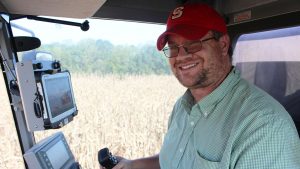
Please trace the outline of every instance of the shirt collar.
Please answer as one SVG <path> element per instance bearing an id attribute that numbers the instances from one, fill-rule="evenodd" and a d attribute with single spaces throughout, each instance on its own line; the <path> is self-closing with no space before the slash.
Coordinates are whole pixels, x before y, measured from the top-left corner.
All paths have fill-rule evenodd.
<path id="1" fill-rule="evenodd" d="M 194 99 L 189 89 L 187 90 L 186 91 L 182 97 L 182 101 L 180 102 L 185 106 L 183 107 L 187 108 L 187 112 L 189 112 L 193 106 L 194 104 Z"/>

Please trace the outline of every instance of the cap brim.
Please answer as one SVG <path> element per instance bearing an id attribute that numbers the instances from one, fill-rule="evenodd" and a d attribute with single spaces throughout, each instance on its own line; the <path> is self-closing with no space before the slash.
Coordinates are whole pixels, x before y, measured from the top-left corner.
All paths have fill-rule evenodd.
<path id="1" fill-rule="evenodd" d="M 209 30 L 210 29 L 201 28 L 191 25 L 175 25 L 177 26 L 173 26 L 173 28 L 169 30 L 167 30 L 162 34 L 158 37 L 157 44 L 157 48 L 158 50 L 162 50 L 166 44 L 167 42 L 167 37 L 170 35 L 178 35 L 183 37 L 189 40 L 197 40 L 201 38 L 205 35 L 206 35 Z"/>

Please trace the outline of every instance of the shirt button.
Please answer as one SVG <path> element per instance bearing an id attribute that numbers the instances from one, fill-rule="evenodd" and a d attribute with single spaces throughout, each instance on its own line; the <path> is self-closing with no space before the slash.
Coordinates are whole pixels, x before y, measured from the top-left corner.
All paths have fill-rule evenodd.
<path id="1" fill-rule="evenodd" d="M 190 123 L 192 127 L 193 126 L 194 126 L 195 123 L 193 121 Z"/>
<path id="2" fill-rule="evenodd" d="M 183 149 L 181 148 L 179 150 L 181 154 L 183 151 Z"/>
<path id="3" fill-rule="evenodd" d="M 208 114 L 207 112 L 204 112 L 204 113 L 205 118 Z"/>

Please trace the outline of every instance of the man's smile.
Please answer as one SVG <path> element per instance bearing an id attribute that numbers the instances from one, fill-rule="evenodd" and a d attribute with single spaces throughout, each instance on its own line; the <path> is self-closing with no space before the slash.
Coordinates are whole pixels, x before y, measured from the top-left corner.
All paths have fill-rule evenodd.
<path id="1" fill-rule="evenodd" d="M 195 67 L 200 63 L 194 63 L 190 64 L 187 64 L 179 66 L 177 67 L 181 70 L 187 70 Z"/>

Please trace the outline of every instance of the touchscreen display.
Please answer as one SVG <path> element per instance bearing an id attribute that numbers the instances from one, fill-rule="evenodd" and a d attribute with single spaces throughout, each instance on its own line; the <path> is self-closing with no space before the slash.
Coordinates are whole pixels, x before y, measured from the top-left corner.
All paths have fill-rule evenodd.
<path id="1" fill-rule="evenodd" d="M 50 110 L 52 117 L 53 118 L 73 108 L 74 106 L 71 90 L 68 77 L 64 76 L 61 77 L 45 79 L 45 85 L 47 93 L 47 99 L 49 104 Z"/>
<path id="2" fill-rule="evenodd" d="M 54 169 L 60 169 L 69 159 L 70 158 L 67 151 L 65 146 L 63 142 L 63 141 L 60 140 L 53 146 L 48 150 L 46 152 L 48 158 L 50 162 Z"/>

